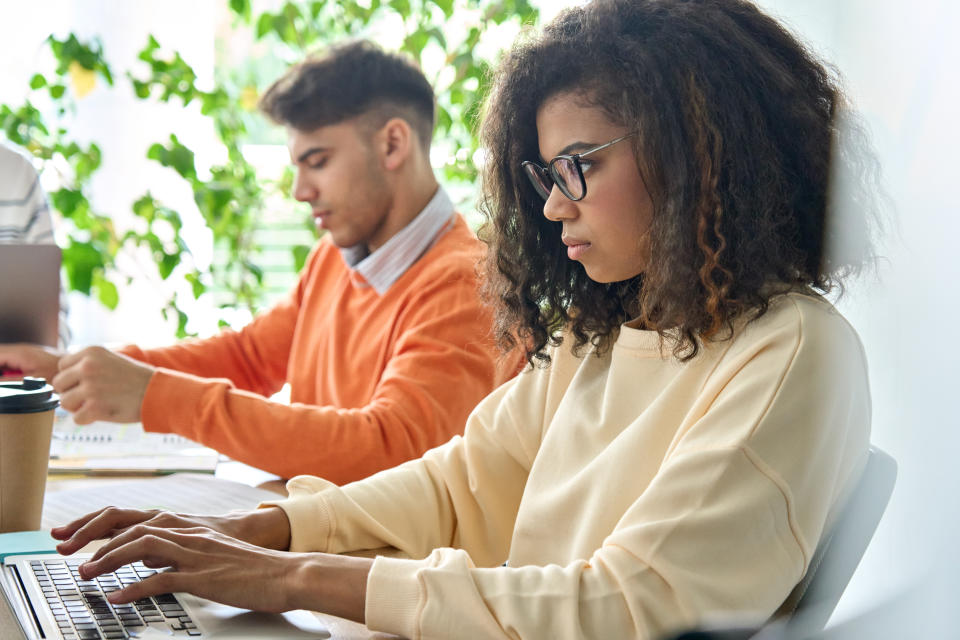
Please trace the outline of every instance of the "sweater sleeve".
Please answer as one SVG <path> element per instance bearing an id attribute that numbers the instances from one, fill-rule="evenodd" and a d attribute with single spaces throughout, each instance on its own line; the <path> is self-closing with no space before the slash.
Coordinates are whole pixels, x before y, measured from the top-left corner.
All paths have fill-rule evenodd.
<path id="1" fill-rule="evenodd" d="M 498 365 L 496 348 L 489 336 L 491 317 L 478 306 L 474 279 L 440 281 L 425 287 L 397 318 L 395 330 L 399 333 L 387 365 L 366 405 L 354 408 L 277 403 L 258 396 L 274 390 L 270 385 L 282 383 L 289 345 L 295 322 L 292 304 L 275 308 L 269 315 L 257 319 L 250 329 L 203 343 L 197 351 L 191 344 L 146 354 L 149 360 L 164 367 L 151 380 L 143 405 L 144 425 L 148 430 L 178 433 L 217 449 L 233 458 L 286 477 L 310 473 L 340 484 L 361 478 L 419 456 L 461 432 L 470 411 L 503 377 L 516 371 L 518 353 Z"/>
<path id="2" fill-rule="evenodd" d="M 713 613 L 757 623 L 770 615 L 800 578 L 840 492 L 850 481 L 868 439 L 869 403 L 863 354 L 852 332 L 835 331 L 825 339 L 819 330 L 786 328 L 749 343 L 750 349 L 725 360 L 701 394 L 706 403 L 701 417 L 676 438 L 652 483 L 639 493 L 600 546 L 585 558 L 541 566 L 497 566 L 512 533 L 508 525 L 538 441 L 518 425 L 532 416 L 519 407 L 545 395 L 547 386 L 524 395 L 501 391 L 478 409 L 463 440 L 454 442 L 393 473 L 340 489 L 319 486 L 320 494 L 298 495 L 307 481 L 293 481 L 293 498 L 283 506 L 290 515 L 295 545 L 332 551 L 381 543 L 403 548 L 413 559 L 376 558 L 367 583 L 366 620 L 368 627 L 417 639 L 457 637 L 652 638 L 702 621 Z M 572 535 L 577 525 L 557 518 L 557 535 Z M 610 469 L 610 488 L 631 491 L 617 484 L 616 469 Z M 511 497 L 498 504 L 491 496 L 503 490 Z"/>
<path id="3" fill-rule="evenodd" d="M 236 388 L 266 397 L 280 390 L 285 382 L 287 364 L 305 284 L 302 276 L 298 283 L 288 295 L 269 309 L 256 315 L 251 322 L 238 331 L 226 330 L 210 338 L 181 341 L 173 345 L 145 350 L 131 344 L 119 349 L 120 353 L 159 368 L 150 384 L 144 402 L 144 426 L 149 430 L 161 430 L 151 427 L 168 408 L 170 397 L 182 398 L 195 396 L 200 379 L 217 379 Z M 162 397 L 161 390 L 175 390 L 178 395 Z M 315 259 L 315 250 L 310 259 Z"/>

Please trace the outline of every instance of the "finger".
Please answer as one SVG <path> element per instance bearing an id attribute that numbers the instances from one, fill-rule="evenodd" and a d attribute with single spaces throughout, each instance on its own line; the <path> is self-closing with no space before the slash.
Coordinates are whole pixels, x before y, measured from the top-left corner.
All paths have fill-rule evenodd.
<path id="1" fill-rule="evenodd" d="M 214 533 L 209 529 L 201 527 L 196 527 L 188 529 L 183 529 L 160 527 L 153 526 L 147 521 L 129 527 L 119 532 L 109 541 L 100 547 L 91 557 L 89 561 L 96 561 L 105 556 L 115 549 L 133 542 L 142 537 L 153 536 L 171 540 L 181 545 L 195 548 L 199 545 L 203 546 L 206 541 L 197 534 L 202 534 L 208 536 Z"/>
<path id="2" fill-rule="evenodd" d="M 100 351 L 105 351 L 104 347 L 94 346 L 92 347 L 87 347 L 76 352 L 75 353 L 67 354 L 60 358 L 58 362 L 58 368 L 62 371 L 71 368 L 91 356 L 95 357 Z"/>
<path id="3" fill-rule="evenodd" d="M 122 589 L 109 593 L 106 598 L 113 604 L 124 604 L 148 597 L 168 593 L 189 591 L 189 576 L 175 571 L 163 571 L 147 578 L 133 583 Z"/>
<path id="4" fill-rule="evenodd" d="M 90 559 L 90 561 L 96 561 L 108 554 L 115 549 L 148 535 L 167 537 L 163 534 L 169 530 L 162 527 L 149 526 L 146 522 L 140 522 L 120 531 L 107 542 L 97 549 Z"/>
<path id="5" fill-rule="evenodd" d="M 122 530 L 150 518 L 156 512 L 127 509 L 120 509 L 116 507 L 107 507 L 74 532 L 68 540 L 57 546 L 57 551 L 65 556 L 75 552 L 93 540 L 114 536 L 118 530 Z"/>
<path id="6" fill-rule="evenodd" d="M 87 425 L 100 420 L 109 420 L 111 417 L 111 411 L 107 408 L 103 407 L 97 398 L 88 396 L 83 399 L 81 406 L 73 412 L 72 419 L 75 424 L 80 425 Z"/>
<path id="7" fill-rule="evenodd" d="M 177 568 L 191 552 L 173 540 L 169 530 L 153 529 L 148 533 L 111 550 L 97 559 L 92 559 L 78 566 L 79 575 L 87 581 L 105 573 L 112 572 L 123 566 L 139 561 L 148 562 L 154 567 L 170 567 Z"/>
<path id="8" fill-rule="evenodd" d="M 60 360 L 61 367 L 58 373 L 52 379 L 51 384 L 58 393 L 62 394 L 76 388 L 83 381 L 83 377 L 82 365 L 74 366 L 65 369 L 62 365 L 63 359 Z"/>
<path id="9" fill-rule="evenodd" d="M 63 409 L 72 413 L 80 410 L 84 403 L 85 398 L 83 393 L 79 388 L 75 388 L 69 391 L 58 391 L 60 395 L 60 404 Z"/>
<path id="10" fill-rule="evenodd" d="M 76 519 L 65 525 L 51 528 L 51 536 L 57 539 L 64 540 L 70 537 L 80 528 L 95 517 L 111 507 L 106 507 L 88 513 Z"/>

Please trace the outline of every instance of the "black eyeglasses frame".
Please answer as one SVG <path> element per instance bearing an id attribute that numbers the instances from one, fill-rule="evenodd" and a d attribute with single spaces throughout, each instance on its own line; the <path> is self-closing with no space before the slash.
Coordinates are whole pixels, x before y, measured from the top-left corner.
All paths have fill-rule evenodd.
<path id="1" fill-rule="evenodd" d="M 556 185 L 563 195 L 572 201 L 576 202 L 581 200 L 587 195 L 587 187 L 581 164 L 581 159 L 591 154 L 609 147 L 634 135 L 636 132 L 631 132 L 608 142 L 575 154 L 562 154 L 552 158 L 546 167 L 532 161 L 525 161 L 521 163 L 521 168 L 530 181 L 536 192 L 546 201 L 549 197 L 552 186 Z M 575 197 L 557 167 L 558 162 L 569 162 L 575 168 L 575 175 L 578 180 L 580 188 L 580 197 Z"/>

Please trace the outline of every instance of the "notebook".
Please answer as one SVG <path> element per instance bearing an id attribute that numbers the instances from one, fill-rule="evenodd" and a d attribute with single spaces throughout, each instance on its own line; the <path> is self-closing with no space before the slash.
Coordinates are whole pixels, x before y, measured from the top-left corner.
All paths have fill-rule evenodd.
<path id="1" fill-rule="evenodd" d="M 328 638 L 330 634 L 323 622 L 307 611 L 299 610 L 278 614 L 269 614 L 231 607 L 186 594 L 164 594 L 125 605 L 113 605 L 106 600 L 106 594 L 157 572 L 138 562 L 88 581 L 81 579 L 77 568 L 90 554 L 80 554 L 64 557 L 52 552 L 26 555 L 10 555 L 4 558 L 0 575 L 3 592 L 27 640 L 117 640 L 125 638 L 186 638 L 204 640 L 275 639 L 282 640 Z"/>
<path id="2" fill-rule="evenodd" d="M 152 475 L 182 472 L 196 472 L 215 473 L 219 458 L 218 452 L 176 434 L 154 433 L 145 432 L 139 423 L 127 424 L 97 422 L 87 425 L 76 425 L 68 412 L 57 409 L 52 436 L 49 469 L 50 473 L 78 473 L 94 475 Z"/>
<path id="3" fill-rule="evenodd" d="M 0 334 L 0 343 L 27 342 L 56 347 L 58 340 L 59 289 L 61 250 L 55 245 L 39 245 L 5 244 L 0 246 Z"/>

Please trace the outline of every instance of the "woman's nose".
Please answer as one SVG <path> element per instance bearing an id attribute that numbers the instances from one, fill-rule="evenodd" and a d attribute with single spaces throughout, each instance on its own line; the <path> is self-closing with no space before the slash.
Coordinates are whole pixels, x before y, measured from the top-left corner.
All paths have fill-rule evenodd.
<path id="1" fill-rule="evenodd" d="M 547 199 L 544 204 L 543 214 L 548 220 L 555 221 L 559 221 L 572 218 L 577 215 L 576 203 L 572 201 L 563 194 L 558 187 L 554 184 Z"/>

